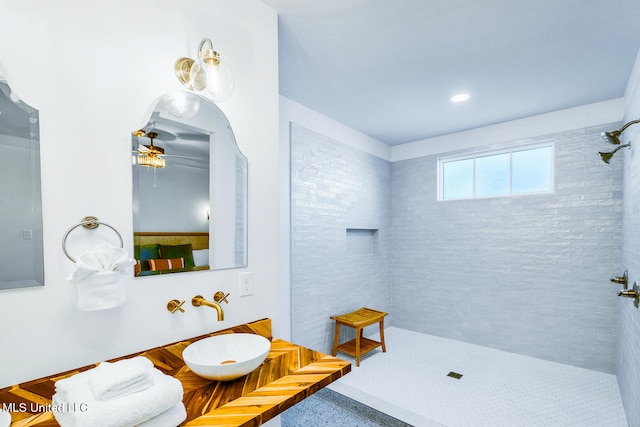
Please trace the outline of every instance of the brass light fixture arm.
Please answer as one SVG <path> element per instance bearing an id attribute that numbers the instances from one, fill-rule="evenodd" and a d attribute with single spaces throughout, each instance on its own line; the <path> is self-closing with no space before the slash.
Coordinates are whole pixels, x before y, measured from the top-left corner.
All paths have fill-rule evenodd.
<path id="1" fill-rule="evenodd" d="M 204 38 L 200 43 L 198 49 L 198 59 L 202 59 L 206 63 L 212 66 L 216 66 L 217 67 L 220 63 L 220 54 L 214 50 L 213 45 L 210 39 Z M 209 45 L 205 49 L 205 44 Z"/>
<path id="2" fill-rule="evenodd" d="M 202 51 L 203 53 L 203 48 L 205 44 L 208 44 L 209 48 L 209 50 L 213 50 L 213 45 L 211 40 L 207 38 L 205 38 L 201 40 L 201 41 L 198 48 L 198 54 L 200 55 Z"/>
<path id="3" fill-rule="evenodd" d="M 176 76 L 182 84 L 190 90 L 194 90 L 198 91 L 204 89 L 191 81 L 191 69 L 196 60 L 187 57 L 183 57 L 178 59 L 174 65 L 174 71 Z M 214 66 L 218 66 L 220 63 L 220 54 L 214 50 L 212 41 L 207 38 L 203 38 L 198 47 L 197 59 L 202 60 L 208 64 Z"/>

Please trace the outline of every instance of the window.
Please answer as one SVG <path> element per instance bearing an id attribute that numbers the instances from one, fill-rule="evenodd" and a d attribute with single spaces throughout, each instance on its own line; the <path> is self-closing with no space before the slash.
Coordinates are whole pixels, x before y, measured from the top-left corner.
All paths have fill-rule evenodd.
<path id="1" fill-rule="evenodd" d="M 553 187 L 553 145 L 538 146 L 499 151 L 461 158 L 447 158 L 439 159 L 439 200 L 445 200 L 500 196 L 518 194 L 541 193 L 551 192 Z"/>

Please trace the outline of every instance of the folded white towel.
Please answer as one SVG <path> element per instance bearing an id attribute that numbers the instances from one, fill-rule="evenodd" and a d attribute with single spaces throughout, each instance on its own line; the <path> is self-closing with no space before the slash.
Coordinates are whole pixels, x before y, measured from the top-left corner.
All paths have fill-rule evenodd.
<path id="1" fill-rule="evenodd" d="M 153 378 L 151 374 L 153 363 L 145 357 L 141 356 L 137 356 L 129 359 L 125 359 L 112 363 L 106 362 L 102 362 L 95 368 L 89 371 L 89 384 L 96 399 L 101 400 L 107 400 L 124 396 L 147 389 L 153 385 Z"/>
<path id="2" fill-rule="evenodd" d="M 9 427 L 12 421 L 12 418 L 10 413 L 3 411 L 5 410 L 0 410 L 0 427 Z M 186 415 L 185 413 L 185 417 L 186 419 Z M 160 427 L 159 424 L 158 427 Z"/>
<path id="3" fill-rule="evenodd" d="M 187 415 L 186 410 L 183 403 L 181 402 L 168 410 L 140 424 L 135 427 L 174 427 L 178 426 L 186 419 Z"/>
<path id="4" fill-rule="evenodd" d="M 179 380 L 164 374 L 155 368 L 150 368 L 154 384 L 145 390 L 119 398 L 108 400 L 96 400 L 89 384 L 90 371 L 83 372 L 56 382 L 56 391 L 52 399 L 53 413 L 59 424 L 63 427 L 131 427 L 148 420 L 168 410 L 182 401 L 183 393 L 182 385 Z"/>
<path id="5" fill-rule="evenodd" d="M 86 311 L 112 308 L 124 304 L 126 297 L 122 276 L 127 274 L 131 274 L 135 260 L 129 257 L 124 249 L 105 244 L 101 244 L 80 255 L 76 261 L 76 270 L 66 278 L 77 285 L 77 308 Z"/>

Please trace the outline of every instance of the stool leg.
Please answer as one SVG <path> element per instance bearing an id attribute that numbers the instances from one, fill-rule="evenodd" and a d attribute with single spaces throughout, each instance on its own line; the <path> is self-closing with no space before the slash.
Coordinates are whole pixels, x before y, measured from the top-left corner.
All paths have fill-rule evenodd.
<path id="1" fill-rule="evenodd" d="M 356 365 L 358 368 L 360 363 L 361 347 L 361 341 L 363 333 L 363 329 L 361 327 L 357 327 L 359 328 L 356 328 Z"/>
<path id="2" fill-rule="evenodd" d="M 340 328 L 340 324 L 337 322 L 336 322 L 334 339 L 334 343 L 332 351 L 332 356 L 334 356 L 334 358 L 337 354 L 337 350 L 339 343 Z"/>
<path id="3" fill-rule="evenodd" d="M 384 318 L 379 322 L 380 332 L 380 337 L 382 349 L 383 352 L 386 352 L 386 349 L 384 335 Z"/>

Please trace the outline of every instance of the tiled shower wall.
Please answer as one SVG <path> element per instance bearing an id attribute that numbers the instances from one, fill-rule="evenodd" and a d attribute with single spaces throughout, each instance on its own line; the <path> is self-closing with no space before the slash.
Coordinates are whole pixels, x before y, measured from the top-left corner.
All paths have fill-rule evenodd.
<path id="1" fill-rule="evenodd" d="M 629 425 L 635 427 L 640 426 L 640 361 L 640 309 L 635 307 L 631 300 L 620 298 L 617 305 L 618 317 L 618 339 L 617 372 L 619 386 Z M 629 142 L 633 143 L 632 152 L 625 152 L 624 185 L 623 244 L 623 255 L 624 267 L 628 268 L 630 282 L 640 281 L 640 155 L 637 144 L 640 140 L 640 123 L 628 128 L 623 134 L 623 143 Z M 640 54 L 628 85 L 626 96 L 627 103 L 625 121 L 629 121 L 640 118 Z"/>
<path id="2" fill-rule="evenodd" d="M 334 325 L 329 316 L 345 313 L 364 306 L 391 312 L 390 258 L 389 249 L 391 167 L 389 162 L 348 146 L 296 124 L 291 124 L 291 270 L 292 342 L 330 354 L 334 333 Z M 342 332 L 345 339 L 353 337 L 352 330 L 346 329 Z"/>
<path id="3" fill-rule="evenodd" d="M 437 202 L 437 155 L 390 163 L 292 123 L 291 135 L 292 241 L 292 340 L 328 353 L 334 333 L 329 316 L 367 305 L 390 312 L 395 326 L 610 373 L 615 371 L 617 288 L 608 279 L 622 272 L 621 252 L 622 192 L 622 155 L 615 156 L 608 166 L 601 161 L 596 151 L 610 149 L 599 137 L 601 130 L 617 128 L 618 122 L 607 126 L 576 130 L 489 148 L 553 141 L 555 145 L 555 192 L 551 194 Z M 363 253 L 351 254 L 354 249 Z"/>
<path id="4" fill-rule="evenodd" d="M 394 326 L 609 373 L 615 370 L 617 287 L 609 282 L 609 278 L 621 273 L 622 156 L 615 156 L 609 165 L 603 163 L 596 152 L 611 148 L 598 136 L 603 129 L 615 129 L 617 125 L 577 130 L 509 144 L 514 145 L 552 141 L 555 145 L 555 193 L 454 201 L 437 201 L 437 155 L 392 163 L 392 265 Z"/>

